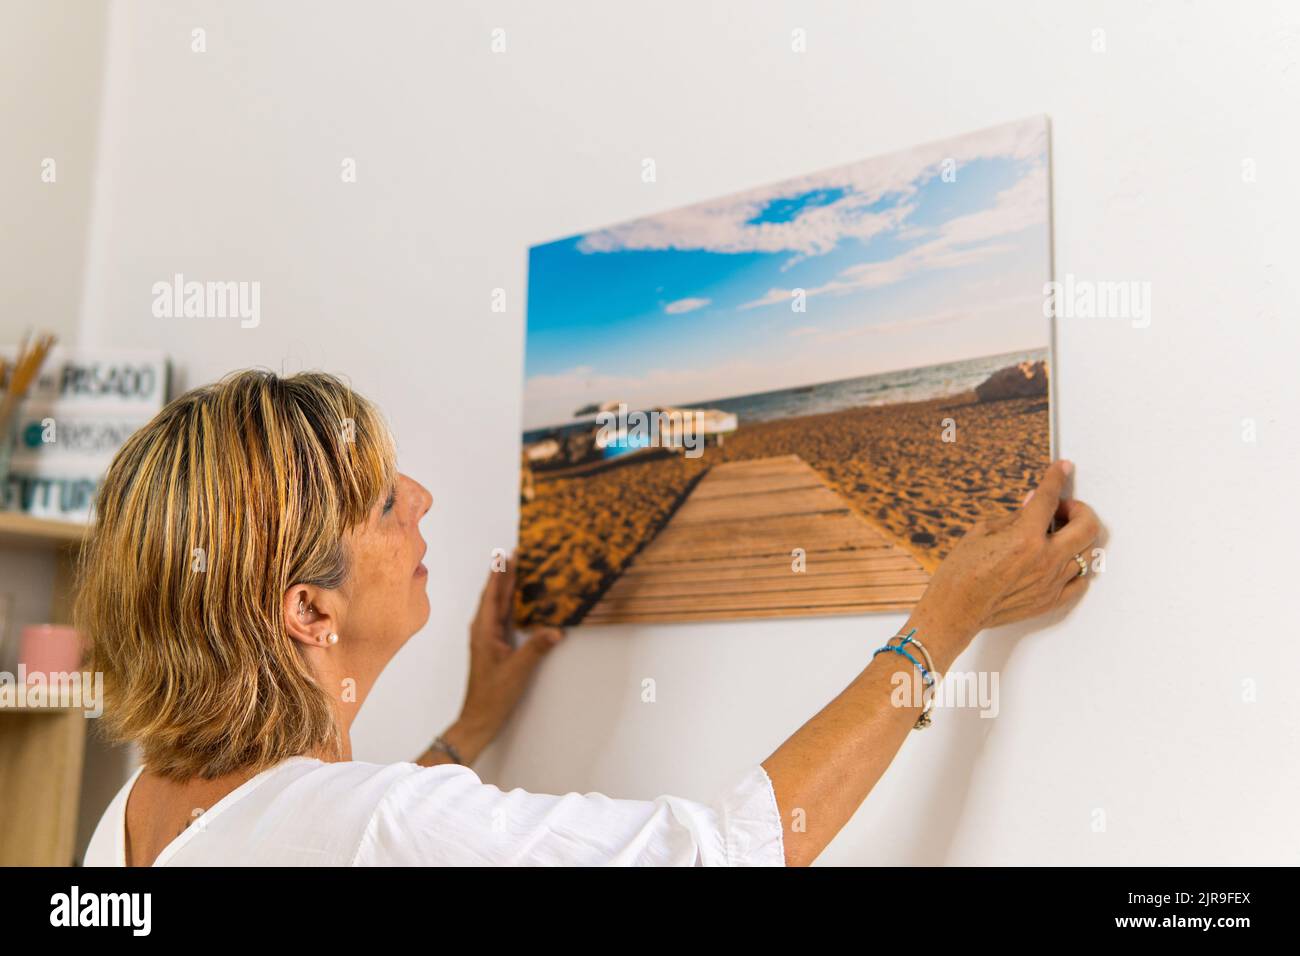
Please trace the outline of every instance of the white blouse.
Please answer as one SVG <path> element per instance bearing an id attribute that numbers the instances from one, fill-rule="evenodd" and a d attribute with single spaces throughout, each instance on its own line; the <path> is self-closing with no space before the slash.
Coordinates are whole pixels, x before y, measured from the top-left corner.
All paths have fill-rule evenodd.
<path id="1" fill-rule="evenodd" d="M 757 765 L 719 799 L 707 805 L 665 795 L 652 801 L 612 799 L 600 794 L 543 795 L 485 785 L 471 769 L 453 764 L 424 767 L 409 763 L 381 765 L 358 762 L 329 763 L 299 755 L 254 776 L 206 810 L 196 809 L 194 821 L 156 857 L 155 866 L 703 865 L 784 865 L 782 825 L 770 779 Z M 88 866 L 125 866 L 125 809 L 129 793 L 141 771 L 137 770 L 105 811 L 90 842 L 84 862 Z"/>

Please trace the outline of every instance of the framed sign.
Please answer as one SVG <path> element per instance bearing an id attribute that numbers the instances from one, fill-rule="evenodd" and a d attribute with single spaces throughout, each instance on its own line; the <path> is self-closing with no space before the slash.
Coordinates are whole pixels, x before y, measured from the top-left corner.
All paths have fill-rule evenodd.
<path id="1" fill-rule="evenodd" d="M 10 471 L 1 490 L 3 508 L 43 517 L 80 521 L 88 520 L 98 484 L 119 448 L 135 430 L 145 425 L 164 405 L 168 389 L 168 364 L 161 352 L 89 349 L 53 349 L 19 410 Z M 2 353 L 13 358 L 16 348 L 5 348 Z"/>

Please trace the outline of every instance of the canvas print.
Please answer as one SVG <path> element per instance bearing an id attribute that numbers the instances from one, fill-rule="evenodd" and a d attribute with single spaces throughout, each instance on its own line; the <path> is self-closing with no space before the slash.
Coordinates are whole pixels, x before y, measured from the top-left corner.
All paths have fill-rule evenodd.
<path id="1" fill-rule="evenodd" d="M 916 603 L 937 564 L 976 521 L 1015 510 L 1051 459 L 1050 322 L 1044 299 L 1051 278 L 1047 120 L 1033 118 L 534 246 L 529 251 L 520 507 L 518 622 L 523 625 L 726 620 L 903 610 Z"/>

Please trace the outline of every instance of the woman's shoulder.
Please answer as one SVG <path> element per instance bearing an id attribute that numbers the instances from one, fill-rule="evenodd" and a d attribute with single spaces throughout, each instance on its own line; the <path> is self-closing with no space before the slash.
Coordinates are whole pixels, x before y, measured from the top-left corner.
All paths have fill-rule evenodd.
<path id="1" fill-rule="evenodd" d="M 279 776 L 276 785 L 282 792 L 309 790 L 320 800 L 328 800 L 332 796 L 344 796 L 351 802 L 378 805 L 393 791 L 429 793 L 452 781 L 481 785 L 481 781 L 469 767 L 453 764 L 441 764 L 429 767 L 410 762 L 374 763 L 358 761 L 325 762 L 314 758 L 295 758 L 296 763 L 291 769 Z"/>
<path id="2" fill-rule="evenodd" d="M 451 774 L 405 762 L 385 764 L 356 761 L 327 762 L 312 757 L 300 756 L 287 759 L 250 779 L 209 808 L 195 808 L 194 822 L 158 855 L 155 865 L 324 865 L 351 865 L 378 807 L 396 783 L 417 779 L 421 789 L 435 787 L 438 781 L 460 773 L 472 773 L 461 767 L 450 767 Z M 123 841 L 126 800 L 138 770 L 110 804 L 96 829 L 84 859 L 87 866 L 124 866 Z"/>
<path id="3" fill-rule="evenodd" d="M 407 762 L 386 764 L 351 761 L 327 762 L 314 758 L 298 757 L 285 761 L 251 781 L 250 791 L 227 807 L 220 804 L 199 816 L 190 829 L 199 832 L 168 859 L 174 865 L 352 865 L 373 816 L 390 789 L 396 784 L 426 769 Z"/>

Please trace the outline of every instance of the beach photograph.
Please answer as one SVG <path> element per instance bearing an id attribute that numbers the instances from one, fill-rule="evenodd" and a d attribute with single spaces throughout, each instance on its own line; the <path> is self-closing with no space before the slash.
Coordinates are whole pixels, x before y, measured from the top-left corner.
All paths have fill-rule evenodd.
<path id="1" fill-rule="evenodd" d="M 1051 326 L 1043 297 L 1051 279 L 1047 122 L 1039 117 L 830 169 L 529 248 L 516 616 L 520 626 L 726 620 L 907 610 L 918 600 L 937 564 L 976 522 L 1016 510 L 1052 455 Z"/>

